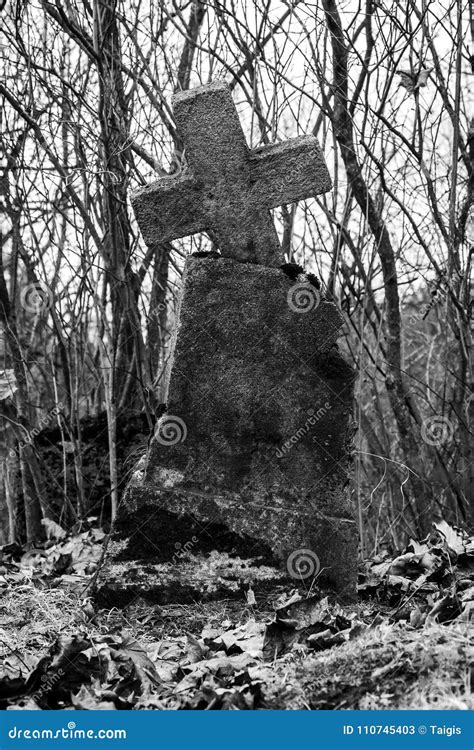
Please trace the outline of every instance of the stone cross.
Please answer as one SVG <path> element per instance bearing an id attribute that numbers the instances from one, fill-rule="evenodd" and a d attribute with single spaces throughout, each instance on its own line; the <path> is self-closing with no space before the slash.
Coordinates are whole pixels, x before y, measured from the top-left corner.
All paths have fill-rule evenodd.
<path id="1" fill-rule="evenodd" d="M 213 230 L 223 257 L 215 258 L 191 255 L 186 259 L 172 349 L 166 411 L 160 416 L 143 465 L 135 471 L 122 498 L 97 586 L 97 595 L 106 607 L 129 602 L 138 595 L 163 603 L 238 592 L 238 580 L 257 581 L 271 569 L 311 588 L 316 580 L 346 600 L 356 596 L 357 532 L 347 483 L 351 459 L 351 418 L 354 372 L 336 348 L 342 318 L 335 304 L 325 299 L 302 269 L 279 267 L 281 251 L 270 213 L 270 208 L 330 189 L 330 179 L 315 138 L 305 137 L 249 151 L 227 85 L 218 83 L 179 94 L 175 99 L 175 115 L 189 167 L 178 176 L 161 179 L 135 196 L 133 204 L 145 240 L 152 245 L 201 231 Z M 233 561 L 225 574 L 216 570 L 215 552 L 228 554 Z"/>
<path id="2" fill-rule="evenodd" d="M 225 82 L 216 83 L 179 93 L 174 97 L 173 104 L 177 128 L 184 144 L 187 167 L 179 175 L 162 178 L 136 193 L 132 202 L 146 244 L 165 242 L 212 229 L 222 255 L 244 262 L 275 266 L 283 264 L 280 245 L 270 212 L 272 208 L 329 191 L 332 183 L 316 138 L 307 136 L 250 150 L 247 145 L 229 87 Z"/>

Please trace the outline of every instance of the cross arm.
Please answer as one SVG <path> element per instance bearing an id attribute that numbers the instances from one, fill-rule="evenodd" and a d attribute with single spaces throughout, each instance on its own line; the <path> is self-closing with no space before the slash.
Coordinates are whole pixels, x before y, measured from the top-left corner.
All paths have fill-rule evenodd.
<path id="1" fill-rule="evenodd" d="M 202 188 L 193 177 L 184 175 L 179 177 L 166 177 L 156 181 L 150 185 L 135 192 L 131 200 L 134 211 L 144 239 L 147 244 L 167 242 L 206 230 L 205 212 L 202 207 Z"/>
<path id="2" fill-rule="evenodd" d="M 316 137 L 310 136 L 303 136 L 285 142 L 261 147 L 252 151 L 250 156 L 252 189 L 260 203 L 264 203 L 267 208 L 271 208 L 296 201 L 329 191 L 333 185 Z"/>

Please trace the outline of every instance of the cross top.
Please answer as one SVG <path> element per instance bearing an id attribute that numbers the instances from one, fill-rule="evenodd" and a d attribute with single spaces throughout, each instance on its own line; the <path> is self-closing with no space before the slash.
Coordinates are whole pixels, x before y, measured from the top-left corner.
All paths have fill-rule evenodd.
<path id="1" fill-rule="evenodd" d="M 222 82 L 215 83 L 175 94 L 173 103 L 176 125 L 185 147 L 187 169 L 178 175 L 161 178 L 135 194 L 132 203 L 146 244 L 161 243 L 200 232 L 212 230 L 222 255 L 240 261 L 276 266 L 283 263 L 280 245 L 270 212 L 272 208 L 328 191 L 331 187 L 331 181 L 316 138 L 308 136 L 249 150 L 228 85 Z"/>

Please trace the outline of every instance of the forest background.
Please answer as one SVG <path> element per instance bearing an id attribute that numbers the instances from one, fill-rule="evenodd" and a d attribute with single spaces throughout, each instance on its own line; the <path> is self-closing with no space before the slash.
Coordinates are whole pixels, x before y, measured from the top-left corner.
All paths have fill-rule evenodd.
<path id="1" fill-rule="evenodd" d="M 45 517 L 69 528 L 91 515 L 106 524 L 114 514 L 127 474 L 145 444 L 164 399 L 163 387 L 183 263 L 187 253 L 213 248 L 206 235 L 145 247 L 130 207 L 130 192 L 163 174 L 176 174 L 186 163 L 170 104 L 172 93 L 223 78 L 230 83 L 250 147 L 312 133 L 320 140 L 335 188 L 323 196 L 275 210 L 274 218 L 288 261 L 299 263 L 322 279 L 324 293 L 339 305 L 345 321 L 340 343 L 359 374 L 354 405 L 355 455 L 353 493 L 360 524 L 362 553 L 368 555 L 427 533 L 434 519 L 462 525 L 472 521 L 472 469 L 470 454 L 473 405 L 470 360 L 472 304 L 470 282 L 474 240 L 474 124 L 469 113 L 474 64 L 473 23 L 468 0 L 353 0 L 208 2 L 84 0 L 23 0 L 3 5 L 1 121 L 0 390 L 0 541 L 39 541 L 45 536 Z"/>

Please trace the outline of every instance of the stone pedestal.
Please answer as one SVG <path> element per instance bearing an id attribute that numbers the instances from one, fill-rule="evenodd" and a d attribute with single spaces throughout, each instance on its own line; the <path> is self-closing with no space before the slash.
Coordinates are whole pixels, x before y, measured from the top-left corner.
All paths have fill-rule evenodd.
<path id="1" fill-rule="evenodd" d="M 111 605 L 125 590 L 160 601 L 160 580 L 171 574 L 179 550 L 202 556 L 219 549 L 245 559 L 259 557 L 262 565 L 278 565 L 284 577 L 306 580 L 308 587 L 317 573 L 318 581 L 348 600 L 355 596 L 357 547 L 357 531 L 348 496 L 348 473 L 351 461 L 350 428 L 354 372 L 340 355 L 335 343 L 342 320 L 334 304 L 322 300 L 319 291 L 302 276 L 292 280 L 280 269 L 223 259 L 190 257 L 186 263 L 170 380 L 167 411 L 160 419 L 144 466 L 137 470 L 124 496 L 98 583 L 97 594 Z"/>

